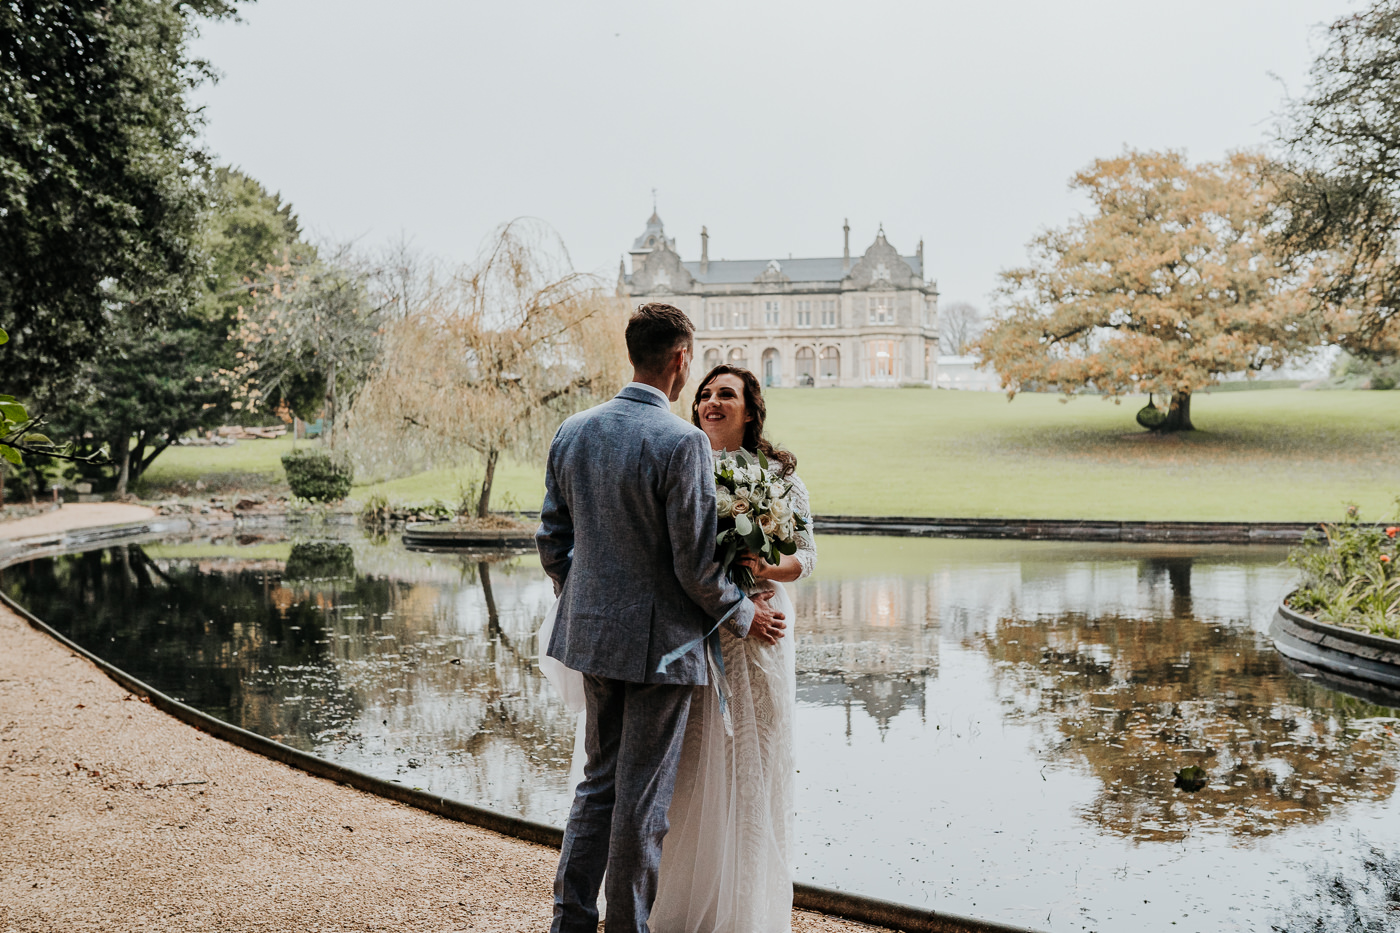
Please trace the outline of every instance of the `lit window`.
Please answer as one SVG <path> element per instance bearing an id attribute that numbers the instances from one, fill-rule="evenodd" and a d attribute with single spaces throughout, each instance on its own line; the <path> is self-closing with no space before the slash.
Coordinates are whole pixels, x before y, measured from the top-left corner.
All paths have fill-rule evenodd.
<path id="1" fill-rule="evenodd" d="M 895 381 L 899 376 L 895 341 L 868 341 L 866 345 L 867 377 L 870 382 L 886 382 Z"/>
<path id="2" fill-rule="evenodd" d="M 746 301 L 730 303 L 730 308 L 732 320 L 732 326 L 737 329 L 747 329 L 749 326 L 749 319 L 750 303 Z"/>

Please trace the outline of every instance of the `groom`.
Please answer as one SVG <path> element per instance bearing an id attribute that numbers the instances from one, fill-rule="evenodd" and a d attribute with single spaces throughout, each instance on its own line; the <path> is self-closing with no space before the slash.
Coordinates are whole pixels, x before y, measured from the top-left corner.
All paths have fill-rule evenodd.
<path id="1" fill-rule="evenodd" d="M 607 933 L 645 933 L 656 890 L 661 850 L 693 687 L 708 682 L 703 645 L 698 644 L 662 670 L 658 669 L 666 653 L 699 639 L 718 622 L 732 626 L 736 634 L 773 644 L 783 633 L 783 614 L 772 611 L 765 596 L 746 597 L 723 573 L 715 559 L 716 499 L 710 446 L 704 434 L 669 411 L 689 376 L 694 331 L 685 313 L 670 305 L 654 303 L 641 306 L 627 322 L 626 341 L 635 379 L 612 400 L 568 419 L 556 434 L 548 456 L 545 497 L 535 543 L 560 599 L 547 655 L 584 674 L 586 700 L 585 769 L 568 820 L 554 890 L 553 933 L 597 933 L 597 895 L 606 869 Z"/>

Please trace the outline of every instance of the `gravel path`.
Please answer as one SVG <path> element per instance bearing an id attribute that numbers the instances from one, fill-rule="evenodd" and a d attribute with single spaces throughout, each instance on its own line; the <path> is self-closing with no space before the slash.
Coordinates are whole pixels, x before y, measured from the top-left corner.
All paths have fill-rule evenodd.
<path id="1" fill-rule="evenodd" d="M 201 733 L 126 693 L 94 667 L 0 606 L 0 931 L 22 933 L 83 931 L 279 931 L 546 931 L 556 851 L 438 817 L 299 772 Z M 870 928 L 805 912 L 794 912 L 794 929 L 806 933 Z"/>
<path id="2" fill-rule="evenodd" d="M 152 509 L 138 505 L 118 503 L 77 503 L 65 505 L 59 509 L 19 519 L 0 521 L 0 539 L 19 538 L 80 528 L 140 521 L 156 514 Z"/>

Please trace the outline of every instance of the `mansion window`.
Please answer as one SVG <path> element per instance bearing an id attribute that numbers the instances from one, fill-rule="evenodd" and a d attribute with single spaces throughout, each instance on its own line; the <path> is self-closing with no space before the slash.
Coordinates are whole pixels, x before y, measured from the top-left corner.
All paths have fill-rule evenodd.
<path id="1" fill-rule="evenodd" d="M 721 358 L 720 350 L 716 348 L 710 348 L 704 352 L 704 363 L 705 371 L 707 372 L 720 364 Z"/>
<path id="2" fill-rule="evenodd" d="M 822 327 L 833 327 L 837 326 L 836 300 L 820 300 L 820 321 Z"/>
<path id="3" fill-rule="evenodd" d="M 875 324 L 894 323 L 895 320 L 893 298 L 888 296 L 868 298 L 868 323 Z"/>
<path id="4" fill-rule="evenodd" d="M 727 361 L 729 365 L 748 369 L 748 365 L 744 348 L 740 347 L 734 347 L 729 352 Z"/>
<path id="5" fill-rule="evenodd" d="M 840 373 L 840 353 L 836 347 L 826 347 L 820 353 L 820 370 L 821 378 L 825 380 L 838 380 Z"/>
<path id="6" fill-rule="evenodd" d="M 810 347 L 801 347 L 796 354 L 796 369 L 797 385 L 802 386 L 809 386 L 814 385 L 814 375 L 816 356 L 814 350 Z"/>
<path id="7" fill-rule="evenodd" d="M 867 382 L 893 382 L 899 378 L 896 350 L 897 344 L 893 341 L 877 341 L 866 342 Z"/>
<path id="8" fill-rule="evenodd" d="M 813 302 L 809 300 L 800 300 L 796 302 L 795 319 L 795 326 L 804 328 L 812 326 L 812 306 Z"/>
<path id="9" fill-rule="evenodd" d="M 750 302 L 746 301 L 732 302 L 729 305 L 732 324 L 732 327 L 736 329 L 749 329 L 749 324 Z"/>
<path id="10" fill-rule="evenodd" d="M 780 302 L 775 300 L 764 301 L 764 325 L 771 328 L 780 326 Z"/>
<path id="11" fill-rule="evenodd" d="M 726 328 L 727 324 L 727 315 L 724 304 L 720 302 L 711 302 L 709 306 L 707 325 L 707 329 L 714 330 L 722 330 Z"/>

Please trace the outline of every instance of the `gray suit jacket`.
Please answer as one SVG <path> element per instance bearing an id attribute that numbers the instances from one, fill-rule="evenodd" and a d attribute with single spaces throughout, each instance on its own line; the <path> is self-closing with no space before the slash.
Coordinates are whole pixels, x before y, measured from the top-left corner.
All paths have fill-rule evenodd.
<path id="1" fill-rule="evenodd" d="M 746 635 L 755 610 L 751 601 L 724 575 L 715 559 L 716 501 L 711 451 L 705 434 L 672 414 L 655 394 L 629 386 L 610 401 L 569 418 L 558 431 L 549 450 L 545 497 L 536 542 L 544 569 L 554 581 L 560 600 L 547 655 L 582 673 L 636 683 L 704 684 L 708 681 L 702 647 L 689 651 L 660 674 L 656 670 L 663 655 L 702 635 L 728 613 L 739 634 Z"/>

